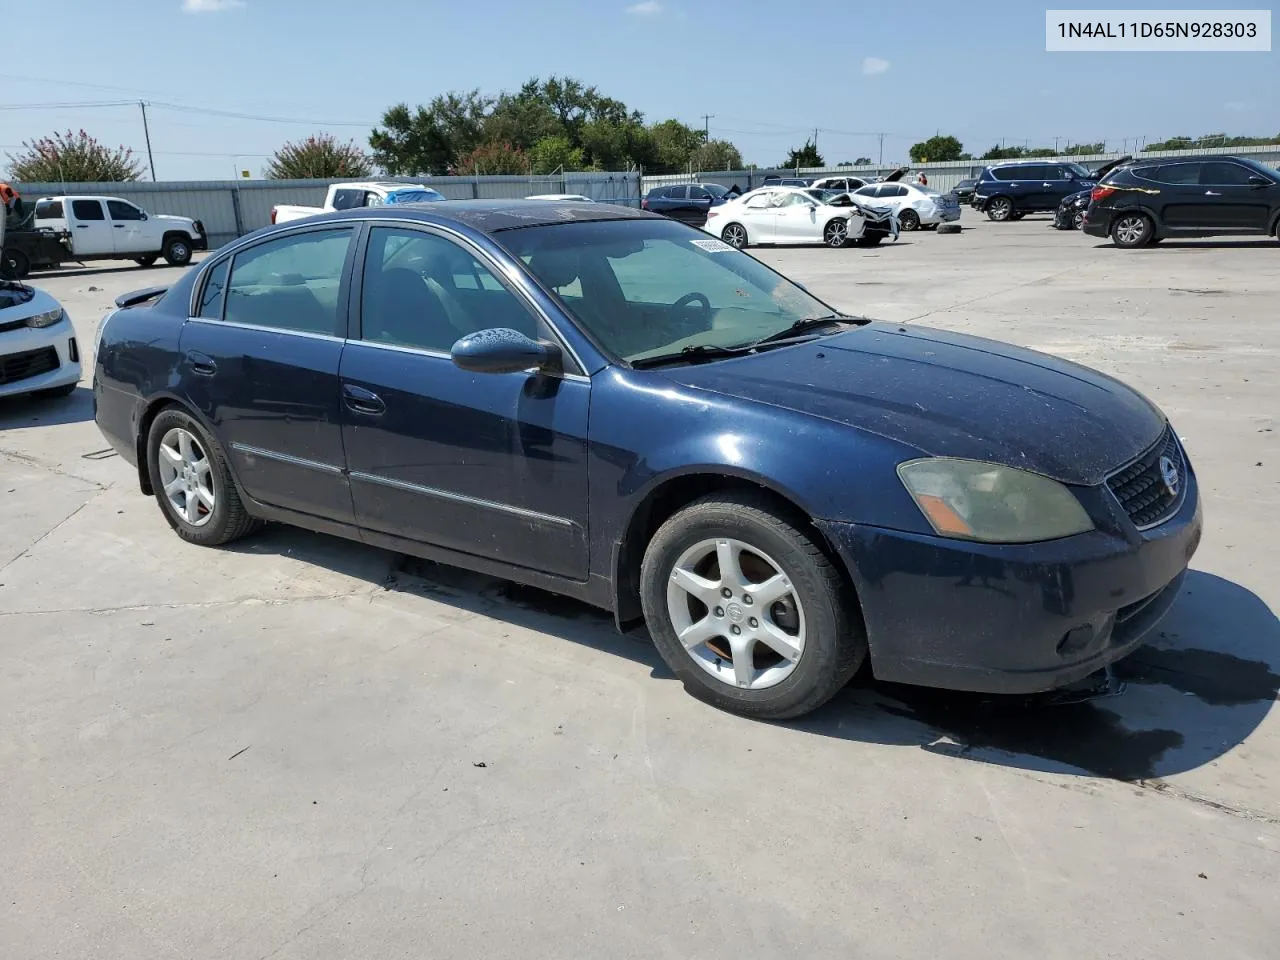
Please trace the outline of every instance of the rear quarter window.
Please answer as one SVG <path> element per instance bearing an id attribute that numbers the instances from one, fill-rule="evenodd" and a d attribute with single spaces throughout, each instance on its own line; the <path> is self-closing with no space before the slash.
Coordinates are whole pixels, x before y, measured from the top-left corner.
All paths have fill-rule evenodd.
<path id="1" fill-rule="evenodd" d="M 41 201 L 36 204 L 35 215 L 36 219 L 63 219 L 65 215 L 63 205 L 61 201 L 49 200 L 51 201 Z"/>

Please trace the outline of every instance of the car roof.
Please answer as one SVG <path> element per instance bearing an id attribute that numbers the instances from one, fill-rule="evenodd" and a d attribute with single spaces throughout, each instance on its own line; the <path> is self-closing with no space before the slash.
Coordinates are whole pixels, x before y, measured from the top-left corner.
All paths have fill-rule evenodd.
<path id="1" fill-rule="evenodd" d="M 464 200 L 355 208 L 307 218 L 308 222 L 372 219 L 400 219 L 445 225 L 452 223 L 460 224 L 484 234 L 491 234 L 505 230 L 570 222 L 640 219 L 665 219 L 656 214 L 608 203 L 569 201 L 551 203 L 541 200 L 500 199 L 496 200 Z"/>

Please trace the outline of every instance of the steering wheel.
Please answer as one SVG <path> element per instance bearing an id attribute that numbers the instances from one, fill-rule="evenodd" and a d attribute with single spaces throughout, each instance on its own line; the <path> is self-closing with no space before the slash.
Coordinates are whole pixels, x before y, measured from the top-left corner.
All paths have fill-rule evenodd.
<path id="1" fill-rule="evenodd" d="M 712 308 L 708 297 L 700 292 L 693 292 L 683 296 L 671 306 L 670 312 L 675 315 L 687 310 L 691 305 L 698 303 L 701 315 L 701 319 L 710 322 L 712 315 Z"/>

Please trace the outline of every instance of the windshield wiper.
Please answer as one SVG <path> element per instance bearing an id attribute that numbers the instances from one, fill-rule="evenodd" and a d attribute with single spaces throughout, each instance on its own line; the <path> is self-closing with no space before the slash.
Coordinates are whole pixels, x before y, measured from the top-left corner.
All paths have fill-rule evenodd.
<path id="1" fill-rule="evenodd" d="M 677 363 L 695 363 L 701 361 L 741 355 L 754 349 L 755 343 L 739 347 L 728 347 L 703 344 L 687 346 L 676 352 L 665 353 L 639 358 L 631 362 L 631 366 L 636 369 L 641 369 Z"/>
<path id="2" fill-rule="evenodd" d="M 796 321 L 787 328 L 753 342 L 751 346 L 780 342 L 799 336 L 816 329 L 834 324 L 841 324 L 856 322 L 860 319 L 836 314 L 830 314 L 817 317 L 803 318 Z"/>

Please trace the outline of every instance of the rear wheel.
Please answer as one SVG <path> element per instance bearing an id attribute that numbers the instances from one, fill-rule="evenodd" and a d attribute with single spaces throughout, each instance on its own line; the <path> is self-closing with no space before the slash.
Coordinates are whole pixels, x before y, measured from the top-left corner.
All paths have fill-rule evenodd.
<path id="1" fill-rule="evenodd" d="M 1115 246 L 1124 249 L 1135 249 L 1145 246 L 1150 243 L 1154 230 L 1152 222 L 1146 215 L 1138 213 L 1129 213 L 1118 216 L 1113 222 L 1110 233 Z"/>
<path id="2" fill-rule="evenodd" d="M 250 516 L 240 497 L 221 449 L 192 416 L 176 407 L 162 411 L 153 421 L 148 436 L 148 468 L 151 485 L 166 520 L 182 539 L 202 546 L 219 546 L 241 538 L 259 527 L 261 522 Z"/>
<path id="3" fill-rule="evenodd" d="M 996 197 L 988 201 L 986 211 L 990 220 L 1000 222 L 1010 220 L 1014 213 L 1012 201 L 1005 197 Z"/>
<path id="4" fill-rule="evenodd" d="M 148 268 L 154 265 L 158 258 L 154 253 L 140 258 L 136 258 L 135 262 L 140 266 L 144 268 Z"/>
<path id="5" fill-rule="evenodd" d="M 3 252 L 3 257 L 0 261 L 0 276 L 6 279 L 20 280 L 26 277 L 30 271 L 30 261 L 26 254 L 19 250 L 9 249 Z"/>
<path id="6" fill-rule="evenodd" d="M 185 266 L 190 263 L 192 256 L 192 249 L 188 240 L 181 237 L 174 236 L 166 239 L 162 252 L 166 262 L 173 266 Z"/>
<path id="7" fill-rule="evenodd" d="M 722 232 L 721 239 L 726 243 L 738 249 L 744 249 L 748 244 L 748 237 L 746 229 L 741 224 L 731 223 L 724 228 Z"/>
<path id="8" fill-rule="evenodd" d="M 848 242 L 848 221 L 843 218 L 835 218 L 825 226 L 823 234 L 824 243 L 833 248 L 844 248 Z"/>
<path id="9" fill-rule="evenodd" d="M 727 493 L 698 500 L 665 522 L 648 545 L 642 566 L 641 593 L 646 620 L 660 654 L 691 694 L 722 709 L 760 719 L 785 719 L 803 715 L 826 703 L 853 675 L 866 656 L 866 642 L 855 604 L 838 572 L 816 541 L 761 498 Z"/>
<path id="10" fill-rule="evenodd" d="M 904 210 L 898 216 L 900 229 L 903 231 L 914 231 L 920 227 L 920 220 L 918 215 L 912 210 Z"/>

